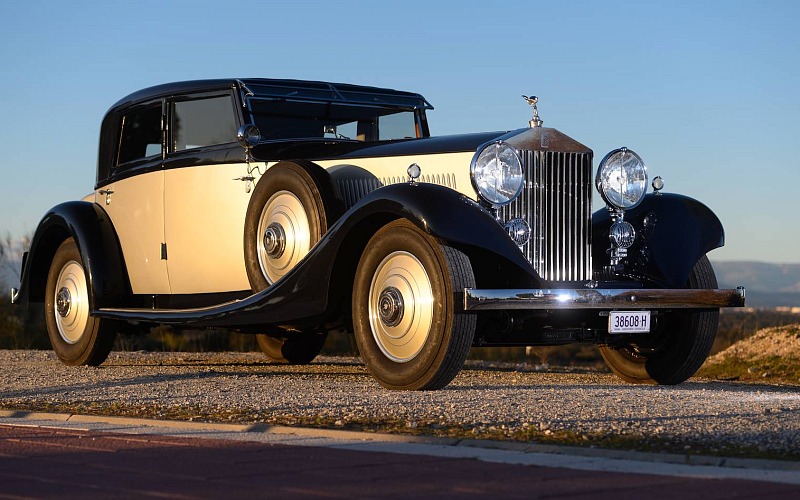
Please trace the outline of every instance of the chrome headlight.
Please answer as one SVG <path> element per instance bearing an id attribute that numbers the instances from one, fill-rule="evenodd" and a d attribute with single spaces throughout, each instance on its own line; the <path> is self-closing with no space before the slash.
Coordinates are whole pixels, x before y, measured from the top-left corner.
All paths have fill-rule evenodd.
<path id="1" fill-rule="evenodd" d="M 484 145 L 473 157 L 470 169 L 472 185 L 484 201 L 496 206 L 503 206 L 514 200 L 520 193 L 524 184 L 524 176 L 521 161 L 515 149 L 504 143 L 499 141 Z"/>
<path id="2" fill-rule="evenodd" d="M 642 159 L 634 152 L 626 148 L 621 148 L 610 152 L 600 162 L 595 180 L 596 186 L 604 201 L 610 206 L 623 210 L 632 209 L 640 203 L 646 193 L 648 182 L 647 169 Z"/>

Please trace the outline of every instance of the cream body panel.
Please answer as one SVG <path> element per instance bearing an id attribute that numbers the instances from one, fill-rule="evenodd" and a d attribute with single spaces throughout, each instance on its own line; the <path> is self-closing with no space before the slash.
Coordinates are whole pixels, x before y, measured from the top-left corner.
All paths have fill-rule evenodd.
<path id="1" fill-rule="evenodd" d="M 164 240 L 164 171 L 157 171 L 134 176 L 104 186 L 94 194 L 94 201 L 108 213 L 120 242 L 132 288 L 133 294 L 170 294 L 170 288 L 166 261 L 161 259 L 161 244 Z M 114 191 L 110 194 L 101 194 L 100 191 Z"/>
<path id="2" fill-rule="evenodd" d="M 408 182 L 407 167 L 413 163 L 420 165 L 422 175 L 418 181 L 437 184 L 449 187 L 475 200 L 476 195 L 470 181 L 470 165 L 474 152 L 465 152 L 370 158 L 358 158 L 350 160 L 325 160 L 316 162 L 330 173 L 348 206 L 352 206 L 356 201 L 375 189 L 390 184 Z"/>
<path id="3" fill-rule="evenodd" d="M 248 165 L 243 163 L 168 169 L 165 173 L 165 230 L 168 258 L 167 263 L 172 294 L 206 293 L 251 290 L 244 263 L 244 224 L 248 205 L 254 183 L 248 193 L 246 181 L 236 179 L 248 175 Z M 249 174 L 258 177 L 258 169 Z"/>

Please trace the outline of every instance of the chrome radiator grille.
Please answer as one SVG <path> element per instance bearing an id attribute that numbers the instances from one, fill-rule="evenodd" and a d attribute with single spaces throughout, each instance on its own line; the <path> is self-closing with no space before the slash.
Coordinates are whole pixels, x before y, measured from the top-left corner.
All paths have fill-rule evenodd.
<path id="1" fill-rule="evenodd" d="M 576 281 L 592 279 L 591 250 L 591 196 L 593 184 L 591 154 L 581 153 L 563 153 L 547 151 L 519 151 L 526 177 L 526 184 L 521 195 L 509 205 L 500 209 L 499 216 L 505 221 L 514 218 L 524 218 L 531 228 L 531 240 L 520 249 L 543 279 L 555 281 Z"/>

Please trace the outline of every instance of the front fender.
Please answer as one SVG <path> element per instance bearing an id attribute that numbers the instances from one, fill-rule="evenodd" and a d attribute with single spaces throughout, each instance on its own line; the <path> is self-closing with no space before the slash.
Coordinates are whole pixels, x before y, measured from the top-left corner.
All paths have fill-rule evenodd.
<path id="1" fill-rule="evenodd" d="M 540 285 L 539 276 L 491 213 L 466 196 L 450 188 L 428 183 L 402 183 L 389 185 L 374 191 L 360 200 L 345 216 L 341 230 L 356 233 L 365 226 L 364 221 L 404 218 L 412 222 L 422 230 L 465 253 L 472 261 L 477 281 L 497 286 Z"/>
<path id="2" fill-rule="evenodd" d="M 705 254 L 724 245 L 724 229 L 719 219 L 708 207 L 696 200 L 682 195 L 665 193 L 647 195 L 639 206 L 625 214 L 625 220 L 633 225 L 637 233 L 637 242 L 627 253 L 636 273 L 643 273 L 650 279 L 670 288 L 683 288 L 695 263 Z M 608 232 L 612 221 L 607 209 L 593 213 L 593 254 L 594 265 L 597 270 L 610 262 L 607 252 L 609 248 Z"/>
<path id="3" fill-rule="evenodd" d="M 49 210 L 40 222 L 33 237 L 22 274 L 20 292 L 18 302 L 25 307 L 30 302 L 44 302 L 47 277 L 52 260 L 59 245 L 69 237 L 74 238 L 80 253 L 90 290 L 89 302 L 91 309 L 112 305 L 119 305 L 126 297 L 130 296 L 130 286 L 120 246 L 113 225 L 105 212 L 94 203 L 82 201 L 71 201 L 56 206 Z"/>

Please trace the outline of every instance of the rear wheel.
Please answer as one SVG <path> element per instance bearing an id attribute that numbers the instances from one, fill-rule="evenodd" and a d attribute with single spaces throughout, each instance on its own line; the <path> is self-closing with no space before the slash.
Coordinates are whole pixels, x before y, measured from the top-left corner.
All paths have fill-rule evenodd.
<path id="1" fill-rule="evenodd" d="M 455 294 L 475 285 L 472 269 L 468 258 L 458 250 L 443 245 L 406 220 L 398 220 L 383 227 L 369 241 L 358 265 L 353 292 L 352 311 L 356 340 L 362 358 L 370 372 L 384 386 L 391 389 L 425 390 L 445 387 L 462 367 L 472 343 L 476 326 L 476 315 L 456 311 Z"/>
<path id="2" fill-rule="evenodd" d="M 332 185 L 318 166 L 306 161 L 281 162 L 270 168 L 258 182 L 251 198 L 246 216 L 244 241 L 246 270 L 253 292 L 264 290 L 290 272 L 308 253 L 341 214 L 342 210 Z M 286 336 L 257 335 L 258 344 L 270 360 L 280 363 L 306 364 L 312 361 L 321 351 L 327 335 L 323 332 L 286 330 Z"/>
<path id="3" fill-rule="evenodd" d="M 317 333 L 296 331 L 296 332 L 289 331 L 286 337 L 275 337 L 264 334 L 257 334 L 257 343 L 267 357 L 275 363 L 300 365 L 309 363 L 315 359 L 322 349 L 327 337 L 327 332 L 321 332 Z"/>
<path id="4" fill-rule="evenodd" d="M 683 382 L 696 373 L 705 361 L 713 344 L 718 326 L 719 310 L 711 311 L 676 311 L 664 316 L 659 325 L 656 335 L 663 336 L 662 341 L 656 348 L 643 348 L 630 346 L 617 349 L 601 346 L 600 351 L 608 367 L 618 376 L 629 383 L 672 385 Z M 707 257 L 703 256 L 695 265 L 686 284 L 686 288 L 699 289 L 716 289 L 718 285 L 713 269 Z"/>
<path id="5" fill-rule="evenodd" d="M 268 170 L 258 182 L 251 198 L 246 216 L 244 242 L 246 271 L 253 291 L 263 290 L 284 276 L 299 263 L 319 240 L 336 218 L 334 200 L 328 200 L 336 195 L 319 189 L 318 173 L 314 165 L 306 162 L 280 162 Z"/>
<path id="6" fill-rule="evenodd" d="M 60 245 L 55 254 L 48 275 L 46 288 L 45 307 L 47 330 L 54 352 L 67 365 L 99 365 L 106 359 L 112 348 L 116 335 L 113 322 L 90 316 L 89 288 L 81 257 L 74 239 L 69 238 Z"/>

